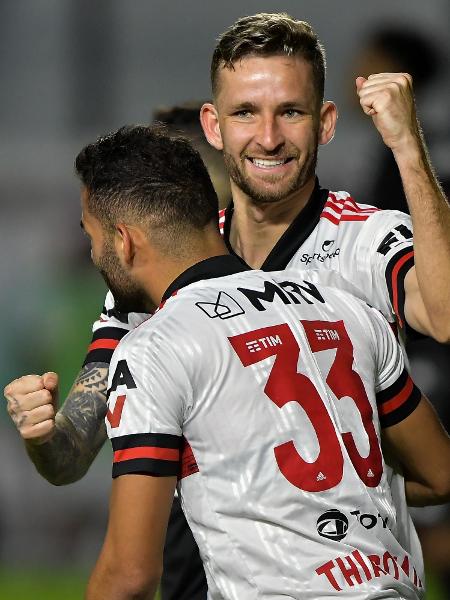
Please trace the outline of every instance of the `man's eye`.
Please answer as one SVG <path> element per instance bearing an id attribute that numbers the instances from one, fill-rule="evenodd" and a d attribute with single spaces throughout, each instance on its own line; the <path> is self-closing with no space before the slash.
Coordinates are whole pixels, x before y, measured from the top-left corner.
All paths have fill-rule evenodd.
<path id="1" fill-rule="evenodd" d="M 297 109 L 287 109 L 284 113 L 285 116 L 289 118 L 293 118 L 301 115 L 303 113 Z"/>
<path id="2" fill-rule="evenodd" d="M 234 113 L 234 116 L 241 118 L 248 118 L 250 117 L 252 113 L 248 110 L 239 110 Z"/>

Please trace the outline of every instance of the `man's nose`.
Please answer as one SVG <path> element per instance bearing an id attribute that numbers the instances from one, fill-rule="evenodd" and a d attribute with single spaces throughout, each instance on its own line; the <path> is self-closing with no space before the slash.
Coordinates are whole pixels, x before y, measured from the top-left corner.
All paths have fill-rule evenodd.
<path id="1" fill-rule="evenodd" d="M 261 118 L 258 129 L 257 135 L 255 141 L 267 152 L 275 152 L 284 142 L 284 137 L 276 118 L 273 116 L 266 116 Z"/>

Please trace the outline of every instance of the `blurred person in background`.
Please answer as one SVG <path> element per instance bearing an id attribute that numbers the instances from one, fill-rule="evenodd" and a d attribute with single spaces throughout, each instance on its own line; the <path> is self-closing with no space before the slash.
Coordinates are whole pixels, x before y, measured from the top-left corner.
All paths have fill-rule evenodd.
<path id="1" fill-rule="evenodd" d="M 363 111 L 371 117 L 385 144 L 392 150 L 404 185 L 414 227 L 414 252 L 411 219 L 407 215 L 356 203 L 347 192 L 332 192 L 319 186 L 315 173 L 318 146 L 329 142 L 335 133 L 336 107 L 332 102 L 323 102 L 325 65 L 323 48 L 308 24 L 280 14 L 262 14 L 240 19 L 220 37 L 211 62 L 213 101 L 202 107 L 202 122 L 207 139 L 218 150 L 223 150 L 234 202 L 219 217 L 227 247 L 252 267 L 270 271 L 290 267 L 300 269 L 316 268 L 337 270 L 357 287 L 362 297 L 405 331 L 405 325 L 446 342 L 450 336 L 449 304 L 450 276 L 450 209 L 431 167 L 416 117 L 411 79 L 407 74 L 377 74 L 356 79 L 356 89 Z M 100 319 L 94 325 L 93 339 L 86 360 L 65 403 L 55 416 L 56 373 L 25 377 L 10 384 L 5 390 L 10 413 L 26 443 L 28 453 L 43 476 L 54 483 L 65 484 L 83 477 L 106 437 L 104 425 L 107 370 L 113 351 L 123 335 L 147 317 L 128 304 L 119 303 L 109 293 Z M 206 598 L 205 578 L 185 561 L 175 560 L 175 572 L 162 577 L 162 599 Z M 405 484 L 400 473 L 392 472 L 393 495 L 397 497 L 399 522 L 408 518 L 401 510 Z M 165 559 L 179 548 L 170 542 L 170 529 L 187 526 L 179 520 L 171 520 Z M 182 550 L 185 556 L 195 555 L 195 545 Z M 175 500 L 174 515 L 181 513 Z M 420 549 L 416 546 L 413 553 L 420 557 Z"/>
<path id="2" fill-rule="evenodd" d="M 416 29 L 381 24 L 364 35 L 364 45 L 357 54 L 356 61 L 350 68 L 351 74 L 367 76 L 374 72 L 407 72 L 411 74 L 417 99 L 425 102 L 428 91 L 444 73 L 446 62 L 435 42 L 427 34 Z M 436 343 L 433 339 L 409 335 L 406 347 L 412 373 L 436 409 L 446 428 L 450 427 L 450 387 L 448 383 L 448 371 L 450 364 L 450 346 Z M 426 563 L 443 583 L 450 597 L 450 509 L 446 506 L 412 512 L 422 541 Z M 383 209 L 390 209 L 409 212 L 402 181 L 393 155 L 385 145 L 380 143 L 375 154 L 375 163 L 364 180 L 365 196 L 368 203 Z M 437 126 L 425 119 L 423 133 L 430 148 L 439 148 L 445 138 L 450 145 L 450 128 Z M 450 167 L 447 162 L 438 161 L 439 167 L 438 176 L 447 195 L 450 188 Z"/>
<path id="3" fill-rule="evenodd" d="M 201 157 L 207 168 L 219 200 L 219 208 L 223 210 L 229 203 L 231 198 L 231 194 L 229 177 L 224 164 L 222 152 L 217 150 L 207 142 L 199 118 L 201 108 L 205 101 L 191 101 L 168 107 L 162 106 L 157 108 L 153 113 L 153 121 L 165 124 L 170 132 L 178 132 L 189 139 L 194 148 L 199 152 Z"/>

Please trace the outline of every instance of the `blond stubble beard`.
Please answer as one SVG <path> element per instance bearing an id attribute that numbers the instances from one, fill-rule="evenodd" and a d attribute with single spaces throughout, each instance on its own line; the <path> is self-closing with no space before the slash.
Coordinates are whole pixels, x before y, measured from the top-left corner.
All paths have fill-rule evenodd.
<path id="1" fill-rule="evenodd" d="M 300 190 L 315 174 L 317 161 L 318 148 L 316 144 L 315 150 L 309 157 L 308 161 L 303 165 L 295 179 L 286 188 L 279 191 L 263 190 L 258 187 L 251 182 L 250 178 L 245 175 L 244 166 L 240 169 L 232 156 L 224 150 L 223 155 L 226 168 L 230 177 L 237 187 L 249 197 L 254 204 L 259 205 L 275 203 L 280 201 Z M 283 176 L 280 176 L 279 181 L 283 182 Z M 243 157 L 243 161 L 248 160 Z"/>

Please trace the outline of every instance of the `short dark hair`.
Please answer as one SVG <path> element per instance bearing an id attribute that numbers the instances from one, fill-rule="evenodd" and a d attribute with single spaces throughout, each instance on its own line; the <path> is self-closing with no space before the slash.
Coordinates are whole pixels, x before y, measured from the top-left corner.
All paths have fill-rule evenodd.
<path id="1" fill-rule="evenodd" d="M 165 231 L 171 237 L 188 232 L 193 229 L 200 230 L 211 222 L 217 223 L 218 204 L 217 197 L 205 166 L 198 153 L 185 138 L 177 135 L 170 135 L 162 125 L 157 124 L 149 126 L 126 126 L 84 147 L 75 160 L 75 170 L 88 193 L 87 204 L 89 211 L 109 230 L 120 220 L 139 223 L 151 220 L 152 224 Z"/>
<path id="2" fill-rule="evenodd" d="M 326 62 L 325 51 L 312 28 L 306 21 L 295 20 L 286 13 L 260 13 L 255 15 L 243 17 L 239 19 L 219 37 L 213 55 L 210 69 L 212 92 L 215 97 L 218 90 L 218 73 L 221 68 L 233 69 L 236 62 L 247 56 L 272 56 L 277 55 L 300 56 L 312 66 L 316 96 L 322 102 L 324 93 Z"/>

